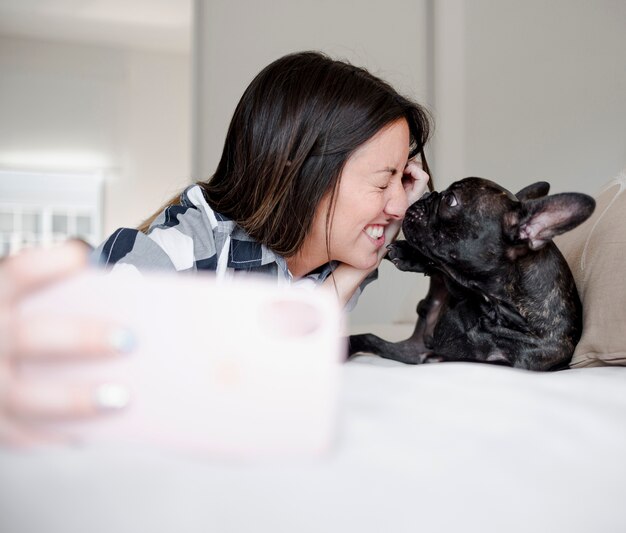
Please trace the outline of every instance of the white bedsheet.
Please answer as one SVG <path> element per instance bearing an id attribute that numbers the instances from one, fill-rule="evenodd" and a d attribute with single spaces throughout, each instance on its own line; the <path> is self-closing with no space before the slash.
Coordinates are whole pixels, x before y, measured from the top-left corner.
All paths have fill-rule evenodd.
<path id="1" fill-rule="evenodd" d="M 542 374 L 486 365 L 455 363 L 407 366 L 369 356 L 360 356 L 345 365 L 337 438 L 333 452 L 324 458 L 284 463 L 244 464 L 204 461 L 156 452 L 102 448 L 0 454 L 0 529 L 1 533 L 44 532 L 138 532 L 378 532 L 626 532 L 626 368 L 596 368 Z"/>

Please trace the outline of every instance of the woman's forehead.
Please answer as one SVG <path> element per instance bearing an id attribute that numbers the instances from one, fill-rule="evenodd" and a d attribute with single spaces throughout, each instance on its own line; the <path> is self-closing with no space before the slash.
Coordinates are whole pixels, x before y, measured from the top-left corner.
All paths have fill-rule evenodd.
<path id="1" fill-rule="evenodd" d="M 408 159 L 409 147 L 409 133 L 407 121 L 403 119 L 399 119 L 381 129 L 373 136 L 356 149 L 354 153 L 350 156 L 349 160 L 368 162 L 381 165 L 381 161 L 385 160 L 387 165 L 398 164 L 398 159 Z"/>

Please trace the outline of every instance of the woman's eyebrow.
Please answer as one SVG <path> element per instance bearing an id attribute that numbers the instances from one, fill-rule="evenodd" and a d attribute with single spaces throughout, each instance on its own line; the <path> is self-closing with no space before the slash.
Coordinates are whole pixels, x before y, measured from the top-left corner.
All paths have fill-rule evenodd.
<path id="1" fill-rule="evenodd" d="M 376 171 L 373 173 L 390 173 L 393 175 L 395 175 L 397 173 L 397 169 L 393 167 L 383 167 L 385 168 Z"/>

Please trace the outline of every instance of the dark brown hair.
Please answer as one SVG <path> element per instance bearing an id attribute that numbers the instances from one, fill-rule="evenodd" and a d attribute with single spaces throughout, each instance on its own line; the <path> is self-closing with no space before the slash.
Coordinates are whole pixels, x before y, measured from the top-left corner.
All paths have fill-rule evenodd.
<path id="1" fill-rule="evenodd" d="M 325 194 L 330 193 L 333 206 L 341 172 L 350 155 L 383 128 L 396 120 L 404 118 L 408 123 L 410 134 L 410 158 L 421 153 L 424 169 L 429 172 L 423 151 L 430 132 L 430 117 L 422 107 L 397 93 L 390 85 L 363 69 L 342 61 L 334 60 L 318 52 L 302 52 L 285 56 L 271 63 L 256 76 L 244 93 L 234 113 L 217 170 L 210 180 L 199 183 L 211 208 L 233 220 L 253 238 L 279 254 L 288 258 L 298 252 L 312 224 L 316 208 Z"/>

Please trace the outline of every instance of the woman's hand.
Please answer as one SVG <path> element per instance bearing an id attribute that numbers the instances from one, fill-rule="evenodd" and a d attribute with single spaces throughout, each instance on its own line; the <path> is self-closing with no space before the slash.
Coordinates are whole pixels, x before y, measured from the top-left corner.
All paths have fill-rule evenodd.
<path id="1" fill-rule="evenodd" d="M 429 175 L 423 170 L 421 159 L 412 159 L 407 164 L 404 170 L 403 183 L 409 206 L 421 198 L 428 188 L 428 183 L 430 179 Z"/>
<path id="2" fill-rule="evenodd" d="M 69 320 L 47 315 L 28 320 L 21 319 L 16 310 L 28 294 L 83 270 L 87 263 L 87 249 L 76 241 L 50 250 L 37 249 L 25 252 L 0 263 L 0 444 L 25 445 L 54 439 L 45 432 L 41 422 L 94 415 L 102 411 L 123 407 L 128 396 L 122 388 L 114 384 L 86 384 L 61 385 L 41 379 L 26 379 L 20 375 L 20 363 L 67 364 L 70 359 L 116 356 L 132 347 L 132 338 L 127 331 L 114 325 L 85 320 Z"/>

